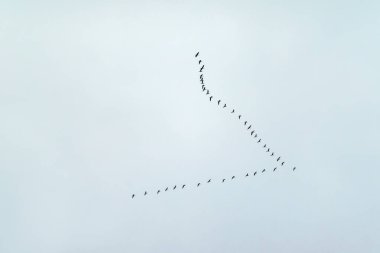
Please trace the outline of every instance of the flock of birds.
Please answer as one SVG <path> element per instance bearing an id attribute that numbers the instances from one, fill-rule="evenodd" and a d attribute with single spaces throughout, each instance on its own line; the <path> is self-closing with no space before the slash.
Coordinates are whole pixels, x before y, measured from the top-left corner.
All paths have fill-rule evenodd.
<path id="1" fill-rule="evenodd" d="M 198 65 L 202 65 L 199 69 L 199 76 L 202 90 L 208 98 L 211 103 L 213 100 L 217 102 L 217 106 L 219 106 L 223 109 L 230 112 L 230 114 L 234 114 L 238 120 L 243 122 L 243 125 L 250 134 L 250 135 L 259 145 L 263 144 L 262 148 L 265 152 L 269 154 L 270 157 L 274 157 L 275 161 L 279 164 L 273 168 L 273 173 L 279 168 L 284 166 L 285 162 L 282 157 L 276 154 L 271 149 L 266 143 L 264 143 L 263 139 L 259 137 L 256 131 L 253 127 L 253 125 L 246 120 L 244 120 L 243 116 L 237 112 L 234 108 L 231 108 L 231 112 L 229 109 L 225 109 L 230 107 L 220 99 L 217 100 L 210 92 L 204 82 L 204 74 L 203 69 L 204 71 L 205 66 L 202 62 L 198 57 L 200 52 L 195 53 L 195 58 L 198 59 Z M 188 185 L 183 184 L 181 185 L 175 185 L 172 187 L 166 187 L 163 189 L 158 189 L 156 193 L 157 195 L 162 192 L 166 192 L 170 190 L 183 189 Z M 252 173 L 253 177 L 257 175 L 258 171 L 255 171 Z M 202 182 L 198 182 L 195 187 L 200 187 Z M 148 191 L 144 191 L 143 197 L 148 195 Z M 227 180 L 224 178 L 219 182 L 223 183 Z M 248 177 L 251 175 L 247 172 L 244 177 Z M 296 166 L 292 167 L 292 171 L 296 171 Z M 266 169 L 261 170 L 261 174 L 266 172 Z M 234 180 L 236 177 L 233 175 L 230 180 Z M 210 179 L 205 183 L 211 183 L 212 179 Z M 132 199 L 136 197 L 136 194 L 132 194 Z"/>

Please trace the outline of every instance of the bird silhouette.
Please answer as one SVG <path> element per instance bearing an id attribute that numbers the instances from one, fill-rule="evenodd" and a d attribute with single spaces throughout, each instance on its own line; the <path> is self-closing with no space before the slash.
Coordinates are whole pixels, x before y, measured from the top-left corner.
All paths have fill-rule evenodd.
<path id="1" fill-rule="evenodd" d="M 293 167 L 293 171 L 295 171 L 296 167 Z"/>
<path id="2" fill-rule="evenodd" d="M 257 173 L 257 172 L 256 170 L 254 173 L 254 177 Z"/>
<path id="3" fill-rule="evenodd" d="M 204 88 L 203 86 L 203 93 L 206 89 L 205 86 Z"/>
<path id="4" fill-rule="evenodd" d="M 146 196 L 148 194 L 147 191 L 145 191 L 144 196 Z"/>
<path id="5" fill-rule="evenodd" d="M 203 88 L 201 89 L 205 88 L 205 86 L 203 83 L 201 87 Z"/>
<path id="6" fill-rule="evenodd" d="M 269 152 L 270 150 L 270 148 L 268 148 L 266 152 Z"/>
<path id="7" fill-rule="evenodd" d="M 187 185 L 183 184 L 185 185 L 182 185 L 182 189 Z"/>
<path id="8" fill-rule="evenodd" d="M 259 135 L 255 134 L 254 138 L 257 138 L 258 136 Z"/>
<path id="9" fill-rule="evenodd" d="M 266 144 L 262 147 L 265 148 L 266 148 Z"/>
<path id="10" fill-rule="evenodd" d="M 232 113 L 234 113 L 235 112 L 234 108 L 231 112 Z"/>
<path id="11" fill-rule="evenodd" d="M 199 71 L 200 72 L 202 72 L 203 68 L 204 70 L 204 66 L 203 64 Z"/>
<path id="12" fill-rule="evenodd" d="M 249 122 L 245 121 L 244 124 L 245 125 Z"/>
<path id="13" fill-rule="evenodd" d="M 251 124 L 247 129 L 248 131 L 251 127 Z"/>
<path id="14" fill-rule="evenodd" d="M 231 180 L 235 178 L 235 176 L 232 176 Z"/>
<path id="15" fill-rule="evenodd" d="M 283 162 L 282 161 L 281 166 L 283 166 L 285 162 Z"/>
<path id="16" fill-rule="evenodd" d="M 239 115 L 238 118 L 241 119 L 241 115 Z"/>
<path id="17" fill-rule="evenodd" d="M 263 169 L 262 172 L 263 174 L 265 171 L 265 169 Z"/>
<path id="18" fill-rule="evenodd" d="M 166 187 L 165 191 L 169 190 L 168 189 L 168 187 Z"/>
<path id="19" fill-rule="evenodd" d="M 203 79 L 203 74 L 201 74 L 200 77 L 200 79 Z"/>
<path id="20" fill-rule="evenodd" d="M 276 167 L 272 170 L 274 171 L 278 168 Z"/>
<path id="21" fill-rule="evenodd" d="M 158 195 L 160 192 L 160 190 L 158 190 L 157 193 Z"/>
<path id="22" fill-rule="evenodd" d="M 245 176 L 246 177 L 248 177 L 249 176 L 248 172 Z"/>
<path id="23" fill-rule="evenodd" d="M 206 92 L 206 95 L 209 95 L 210 94 L 208 89 Z"/>
<path id="24" fill-rule="evenodd" d="M 261 142 L 261 139 L 259 139 L 257 143 Z"/>
<path id="25" fill-rule="evenodd" d="M 197 186 L 198 188 L 200 185 L 200 183 L 198 183 Z"/>
<path id="26" fill-rule="evenodd" d="M 251 137 L 253 135 L 254 131 L 251 131 Z"/>
<path id="27" fill-rule="evenodd" d="M 279 157 L 278 156 L 277 161 L 279 161 L 281 157 Z"/>
<path id="28" fill-rule="evenodd" d="M 211 182 L 211 179 L 210 179 L 206 182 L 209 183 Z"/>
<path id="29" fill-rule="evenodd" d="M 202 79 L 201 78 L 201 83 L 204 84 L 204 80 Z"/>
<path id="30" fill-rule="evenodd" d="M 271 156 L 274 156 L 274 152 L 272 152 Z"/>
<path id="31" fill-rule="evenodd" d="M 135 196 L 135 194 L 132 194 L 132 200 Z"/>
<path id="32" fill-rule="evenodd" d="M 218 106 L 220 104 L 221 100 L 218 100 Z"/>
<path id="33" fill-rule="evenodd" d="M 198 61 L 199 65 L 202 61 L 200 60 Z"/>
<path id="34" fill-rule="evenodd" d="M 224 183 L 225 179 L 224 180 L 223 178 L 222 183 Z"/>
<path id="35" fill-rule="evenodd" d="M 173 188 L 173 190 L 175 190 L 177 186 L 175 185 Z"/>
<path id="36" fill-rule="evenodd" d="M 209 100 L 210 98 L 210 103 L 211 101 L 213 97 L 214 96 L 210 96 Z"/>
<path id="37" fill-rule="evenodd" d="M 228 105 L 224 104 L 223 108 L 228 107 L 226 106 Z"/>
<path id="38" fill-rule="evenodd" d="M 195 56 L 196 58 L 199 54 L 199 53 L 198 51 Z"/>

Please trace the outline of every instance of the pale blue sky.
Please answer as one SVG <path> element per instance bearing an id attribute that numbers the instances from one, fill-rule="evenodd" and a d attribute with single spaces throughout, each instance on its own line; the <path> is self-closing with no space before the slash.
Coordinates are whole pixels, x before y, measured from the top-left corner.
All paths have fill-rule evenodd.
<path id="1" fill-rule="evenodd" d="M 357 252 L 374 253 L 380 251 L 379 155 L 380 103 L 380 1 L 69 1 L 5 1 L 0 5 L 0 253 L 109 252 L 157 253 L 176 252 L 293 252 Z M 243 174 L 248 170 L 273 167 L 274 163 L 248 136 L 238 121 L 207 100 L 200 88 L 194 53 L 199 50 L 205 65 L 205 81 L 215 97 L 221 98 L 253 122 L 265 141 L 298 169 L 295 174 L 285 170 L 227 184 L 216 184 L 144 198 L 140 196 L 145 189 L 152 191 L 168 185 L 197 182 Z M 140 193 L 132 202 L 130 193 Z"/>

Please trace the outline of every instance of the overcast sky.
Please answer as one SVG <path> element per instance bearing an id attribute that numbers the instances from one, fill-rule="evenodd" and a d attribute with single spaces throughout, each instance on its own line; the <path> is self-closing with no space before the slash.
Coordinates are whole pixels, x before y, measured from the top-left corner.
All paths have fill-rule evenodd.
<path id="1" fill-rule="evenodd" d="M 133 253 L 251 252 L 286 253 L 322 252 L 369 253 L 380 252 L 380 170 L 380 70 L 380 1 L 368 1 L 181 1 L 30 1 L 6 0 L 0 2 L 0 253 L 128 252 Z M 198 50 L 205 65 L 205 82 L 214 98 L 221 99 L 251 122 L 264 141 L 287 162 L 281 170 L 244 178 L 245 172 L 273 168 L 275 163 L 252 138 L 235 116 L 210 102 L 200 88 L 198 68 L 194 55 Z M 188 184 L 184 190 L 142 196 L 144 190 L 153 191 L 176 185 Z M 210 179 L 214 183 L 196 188 L 195 184 Z M 220 179 L 238 177 L 221 185 Z"/>

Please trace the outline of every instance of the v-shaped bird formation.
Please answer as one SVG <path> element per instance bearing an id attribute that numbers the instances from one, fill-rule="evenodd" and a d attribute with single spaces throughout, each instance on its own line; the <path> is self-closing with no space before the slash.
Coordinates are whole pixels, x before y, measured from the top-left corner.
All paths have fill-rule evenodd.
<path id="1" fill-rule="evenodd" d="M 204 72 L 205 66 L 203 63 L 204 61 L 198 58 L 199 56 L 199 52 L 195 53 L 195 57 L 200 67 L 199 70 L 200 75 L 199 76 L 202 91 L 208 98 L 211 103 L 216 102 L 217 106 L 224 110 L 230 114 L 233 114 L 235 119 L 241 121 L 244 128 L 249 134 L 249 135 L 257 144 L 262 145 L 263 150 L 268 153 L 269 157 L 273 157 L 274 161 L 279 164 L 279 168 L 284 168 L 285 162 L 281 156 L 276 153 L 272 150 L 267 143 L 265 143 L 254 128 L 253 123 L 248 121 L 240 114 L 239 114 L 235 108 L 231 106 L 226 104 L 223 100 L 219 98 L 215 98 L 205 84 Z M 249 178 L 252 174 L 254 178 L 257 175 L 258 171 L 251 171 L 243 173 L 240 178 Z M 217 181 L 213 179 L 210 179 L 206 181 L 207 184 L 212 183 L 222 183 L 226 182 L 227 178 L 222 178 L 221 180 Z M 201 182 L 197 182 L 190 185 L 189 187 L 199 187 L 203 184 Z M 173 192 L 177 189 L 177 185 L 175 185 L 171 188 Z M 161 189 L 157 189 L 156 194 L 157 195 L 161 194 Z M 184 190 L 187 184 L 183 184 L 180 189 Z M 292 166 L 290 170 L 294 171 L 296 170 L 296 166 Z M 236 176 L 234 174 L 229 180 L 235 180 Z M 138 194 L 132 194 L 131 199 L 135 198 Z M 163 188 L 167 192 L 170 186 L 167 186 Z M 275 173 L 278 168 L 277 166 L 272 169 Z M 265 173 L 267 169 L 262 169 L 261 174 Z M 145 191 L 143 196 L 147 196 L 149 192 Z"/>

